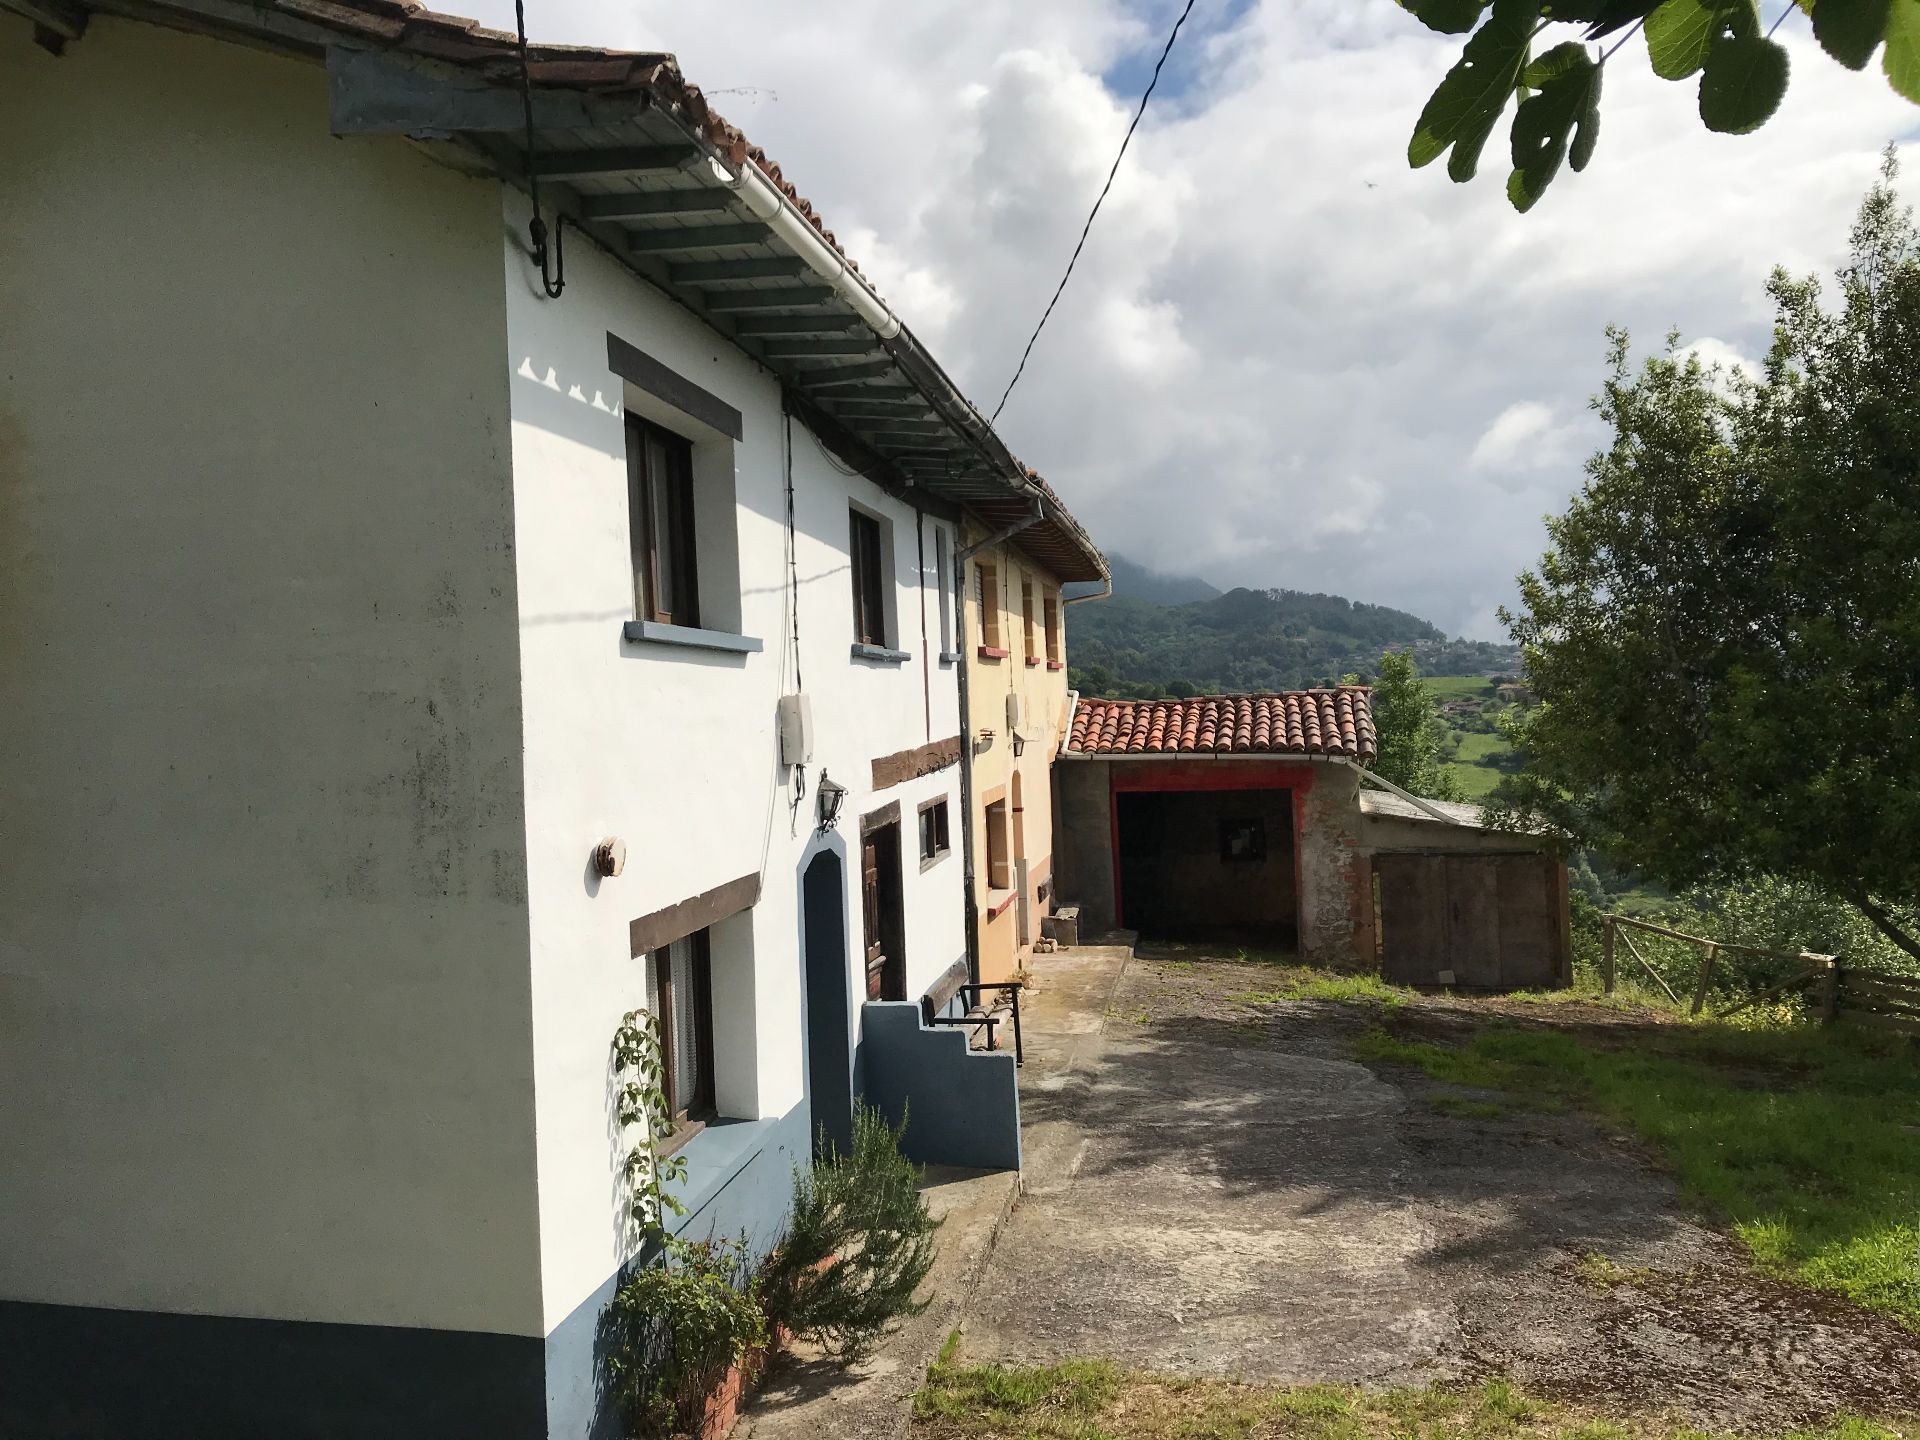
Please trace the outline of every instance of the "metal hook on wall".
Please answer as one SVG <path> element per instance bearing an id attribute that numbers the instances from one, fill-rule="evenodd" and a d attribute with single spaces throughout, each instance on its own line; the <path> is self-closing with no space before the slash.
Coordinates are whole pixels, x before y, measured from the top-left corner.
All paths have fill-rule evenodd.
<path id="1" fill-rule="evenodd" d="M 529 227 L 531 258 L 540 269 L 543 291 L 549 299 L 559 299 L 565 287 L 563 237 L 566 220 L 564 213 L 557 213 L 551 233 L 542 213 L 535 145 L 535 135 L 527 39 L 523 0 L 515 0 L 519 66 L 525 128 L 526 164 L 533 212 Z"/>

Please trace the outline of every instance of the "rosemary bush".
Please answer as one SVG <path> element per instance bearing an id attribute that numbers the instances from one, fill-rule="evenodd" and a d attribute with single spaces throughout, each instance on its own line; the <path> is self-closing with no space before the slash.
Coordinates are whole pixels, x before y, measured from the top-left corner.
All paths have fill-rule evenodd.
<path id="1" fill-rule="evenodd" d="M 895 1321 L 926 1309 L 913 1295 L 934 1262 L 936 1225 L 918 1188 L 920 1172 L 899 1150 L 899 1135 L 878 1112 L 862 1105 L 856 1112 L 851 1154 L 831 1153 L 804 1170 L 796 1168 L 792 1211 L 787 1236 L 763 1267 L 759 1286 L 768 1318 L 849 1363 L 864 1356 Z"/>

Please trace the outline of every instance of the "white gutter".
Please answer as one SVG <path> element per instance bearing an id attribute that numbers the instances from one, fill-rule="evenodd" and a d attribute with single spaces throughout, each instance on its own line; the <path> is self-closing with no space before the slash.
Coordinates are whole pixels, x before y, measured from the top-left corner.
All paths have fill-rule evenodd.
<path id="1" fill-rule="evenodd" d="M 771 231 L 842 298 L 883 341 L 897 337 L 905 327 L 846 259 L 833 248 L 782 192 L 769 183 L 750 160 L 735 175 L 716 159 L 708 159 L 714 176 L 734 192 L 750 216 L 768 225 Z"/>
<path id="2" fill-rule="evenodd" d="M 1449 825 L 1474 829 L 1479 827 L 1439 809 L 1435 804 L 1414 794 L 1370 771 L 1356 762 L 1344 757 L 1327 757 L 1356 771 L 1360 777 L 1412 804 L 1433 818 Z"/>

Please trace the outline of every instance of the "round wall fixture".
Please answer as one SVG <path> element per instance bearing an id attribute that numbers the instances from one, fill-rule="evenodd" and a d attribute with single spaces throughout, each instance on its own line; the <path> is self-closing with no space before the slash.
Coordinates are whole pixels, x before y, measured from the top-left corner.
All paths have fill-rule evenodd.
<path id="1" fill-rule="evenodd" d="M 626 858 L 626 845 L 620 838 L 610 836 L 601 840 L 593 851 L 592 862 L 594 873 L 602 877 L 614 877 L 622 873 Z"/>

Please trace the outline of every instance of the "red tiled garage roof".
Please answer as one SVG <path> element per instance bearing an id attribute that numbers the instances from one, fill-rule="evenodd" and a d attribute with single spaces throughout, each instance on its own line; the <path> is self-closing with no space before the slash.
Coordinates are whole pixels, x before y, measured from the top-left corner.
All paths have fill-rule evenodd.
<path id="1" fill-rule="evenodd" d="M 1080 699 L 1075 708 L 1067 752 L 1088 755 L 1294 753 L 1370 761 L 1377 756 L 1376 734 L 1366 686 L 1262 695 L 1208 696 L 1182 700 L 1144 700 Z"/>

